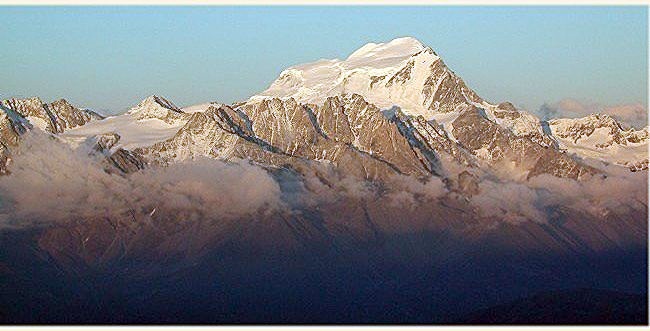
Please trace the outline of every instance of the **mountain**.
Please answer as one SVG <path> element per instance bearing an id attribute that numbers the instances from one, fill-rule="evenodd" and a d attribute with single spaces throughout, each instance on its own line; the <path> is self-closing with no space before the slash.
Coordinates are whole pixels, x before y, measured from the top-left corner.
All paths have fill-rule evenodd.
<path id="1" fill-rule="evenodd" d="M 35 98 L 3 102 L 0 114 L 0 141 L 8 175 L 0 177 L 0 204 L 0 322 L 157 323 L 442 323 L 477 311 L 471 321 L 489 320 L 491 310 L 508 318 L 508 309 L 524 309 L 549 300 L 533 294 L 582 288 L 606 288 L 633 293 L 647 292 L 647 171 L 646 160 L 647 130 L 630 130 L 605 116 L 543 121 L 508 102 L 490 103 L 477 94 L 430 49 L 412 38 L 367 44 L 343 60 L 324 60 L 288 68 L 265 90 L 239 103 L 210 102 L 182 108 L 162 96 L 150 95 L 125 113 L 100 119 L 65 102 L 46 104 Z M 569 293 L 568 299 L 556 301 L 544 314 L 557 317 L 574 298 L 588 301 L 592 294 Z M 622 298 L 619 312 L 639 301 Z M 598 314 L 609 307 L 585 302 Z M 631 167 L 625 160 L 643 163 Z"/>
<path id="2" fill-rule="evenodd" d="M 320 104 L 328 97 L 342 94 L 355 93 L 363 96 L 369 102 L 384 109 L 397 105 L 410 115 L 422 115 L 428 120 L 435 114 L 452 112 L 467 104 L 482 104 L 483 100 L 466 86 L 462 80 L 447 68 L 443 62 L 431 48 L 426 47 L 414 38 L 399 38 L 390 42 L 378 44 L 370 43 L 351 54 L 346 60 L 323 60 L 286 69 L 268 89 L 250 99 L 255 100 L 268 97 L 288 98 L 292 96 L 297 102 Z"/>
<path id="3" fill-rule="evenodd" d="M 164 97 L 151 95 L 124 114 L 87 124 L 92 114 L 74 108 L 63 99 L 48 105 L 35 98 L 3 102 L 52 133 L 66 132 L 60 136 L 77 146 L 95 135 L 115 134 L 120 137 L 113 150 L 121 148 L 152 164 L 167 164 L 205 156 L 222 159 L 252 158 L 261 163 L 326 161 L 338 166 L 364 169 L 355 173 L 364 178 L 394 174 L 425 174 L 454 178 L 467 167 L 471 173 L 487 171 L 518 180 L 530 178 L 544 173 L 576 179 L 599 173 L 596 169 L 581 162 L 580 158 L 597 158 L 628 166 L 631 170 L 644 169 L 648 155 L 642 151 L 648 140 L 626 143 L 625 133 L 632 139 L 642 133 L 613 132 L 615 145 L 574 148 L 565 141 L 572 133 L 568 120 L 553 120 L 549 124 L 507 102 L 491 104 L 468 87 L 462 79 L 449 69 L 435 52 L 415 39 L 407 37 L 384 43 L 364 45 L 344 60 L 322 60 L 285 69 L 268 89 L 243 102 L 231 105 L 207 103 L 181 109 Z M 590 148 L 600 148 L 597 153 L 580 153 Z M 581 137 L 580 143 L 592 142 Z"/>
<path id="4" fill-rule="evenodd" d="M 87 138 L 110 133 L 118 134 L 120 138 L 114 147 L 120 147 L 131 149 L 150 145 L 173 136 L 188 120 L 190 115 L 183 112 L 170 102 L 161 97 L 151 95 L 124 114 L 107 117 L 100 121 L 94 121 L 83 126 L 67 131 L 60 136 L 75 146 L 83 143 Z"/>
<path id="5" fill-rule="evenodd" d="M 546 145 L 550 144 L 536 118 L 528 113 L 516 111 L 513 105 L 507 102 L 496 105 L 488 103 L 467 86 L 463 80 L 447 67 L 441 58 L 429 47 L 424 46 L 414 38 L 406 37 L 379 44 L 371 43 L 364 46 L 350 55 L 346 60 L 322 60 L 285 69 L 268 89 L 249 99 L 253 101 L 270 97 L 286 98 L 290 97 L 301 103 L 321 103 L 328 97 L 342 94 L 355 93 L 361 95 L 369 102 L 385 110 L 397 105 L 405 114 L 416 117 L 423 116 L 425 120 L 434 120 L 444 125 L 453 121 L 462 111 L 470 106 L 483 108 L 491 119 L 506 127 L 519 136 L 529 136 L 538 142 Z M 449 133 L 450 128 L 445 127 Z"/>
<path id="6" fill-rule="evenodd" d="M 399 108 L 408 118 L 421 118 L 420 122 L 439 126 L 445 131 L 447 140 L 462 146 L 479 161 L 494 165 L 506 160 L 514 163 L 521 177 L 529 177 L 546 172 L 561 176 L 577 178 L 587 173 L 593 173 L 593 169 L 580 164 L 571 157 L 558 152 L 557 139 L 548 129 L 548 125 L 532 114 L 517 109 L 509 102 L 494 104 L 487 102 L 467 86 L 463 80 L 446 67 L 442 59 L 430 48 L 423 45 L 414 38 L 399 38 L 387 43 L 365 45 L 344 60 L 321 60 L 316 62 L 292 67 L 284 70 L 268 89 L 249 99 L 249 103 L 270 98 L 293 99 L 300 103 L 315 104 L 323 102 L 327 97 L 350 93 L 358 94 L 381 109 Z M 648 159 L 639 149 L 637 159 Z M 592 157 L 581 153 L 580 157 Z"/>
<path id="7" fill-rule="evenodd" d="M 313 160 L 323 159 L 337 164 L 342 142 L 357 150 L 352 154 L 370 156 L 398 173 L 414 173 L 423 166 L 428 173 L 441 175 L 449 171 L 441 164 L 448 159 L 463 165 L 475 165 L 480 162 L 499 168 L 503 162 L 511 162 L 515 167 L 514 177 L 526 178 L 545 173 L 563 177 L 577 178 L 595 173 L 593 169 L 559 152 L 555 147 L 553 138 L 545 133 L 539 120 L 530 114 L 518 111 L 509 102 L 493 105 L 483 100 L 456 75 L 448 69 L 435 52 L 412 38 L 400 38 L 384 44 L 367 44 L 344 60 L 325 60 L 289 68 L 265 91 L 234 107 L 251 128 L 247 143 L 264 142 L 256 147 L 272 152 L 276 151 Z M 142 151 L 159 155 L 155 148 L 163 149 L 167 160 L 189 156 L 186 152 L 194 144 L 187 134 L 192 128 L 186 127 L 175 142 L 168 142 Z M 222 145 L 223 139 L 210 140 L 201 137 L 201 154 L 228 159 L 236 147 Z M 318 143 L 309 143 L 310 153 L 305 153 L 302 145 L 305 141 Z M 305 133 L 320 133 L 320 140 L 312 138 Z M 332 140 L 337 149 L 331 151 L 331 144 L 320 143 Z M 218 143 L 220 152 L 209 146 Z M 190 125 L 203 126 L 196 121 L 190 121 Z M 241 140 L 231 138 L 231 145 Z M 335 135 L 328 134 L 328 130 L 336 130 Z"/>
<path id="8" fill-rule="evenodd" d="M 244 160 L 261 167 L 284 181 L 288 176 L 306 195 L 318 191 L 321 184 L 331 189 L 342 189 L 334 183 L 344 179 L 382 188 L 382 192 L 400 191 L 405 186 L 442 184 L 446 197 L 444 211 L 450 219 L 467 217 L 468 221 L 482 223 L 495 217 L 518 223 L 522 220 L 547 219 L 545 212 L 537 212 L 537 208 L 552 208 L 538 201 L 526 201 L 535 212 L 509 202 L 520 197 L 485 197 L 510 184 L 524 191 L 523 197 L 537 198 L 540 182 L 549 181 L 548 176 L 580 184 L 606 179 L 613 171 L 585 159 L 586 155 L 566 152 L 566 140 L 576 135 L 572 141 L 583 142 L 583 137 L 606 127 L 613 140 L 608 148 L 619 146 L 646 146 L 647 134 L 622 129 L 620 124 L 601 116 L 585 125 L 570 124 L 581 120 L 553 120 L 545 122 L 507 102 L 493 104 L 480 97 L 446 66 L 435 52 L 412 38 L 400 38 L 387 43 L 365 45 L 344 60 L 325 60 L 289 68 L 266 90 L 244 101 L 228 105 L 214 102 L 181 108 L 162 96 L 151 95 L 123 114 L 92 121 L 55 135 L 56 139 L 77 150 L 102 158 L 101 165 L 108 172 L 126 176 L 147 168 L 159 171 L 206 158 L 237 164 Z M 577 233 L 568 235 L 571 246 L 597 238 L 587 247 L 605 245 L 602 239 L 581 226 Z M 553 239 L 554 235 L 540 239 L 546 245 L 562 245 L 564 234 Z M 610 228 L 600 230 L 608 238 L 616 236 L 618 223 L 612 223 Z M 639 213 L 636 201 L 626 202 L 626 213 Z M 429 193 L 418 192 L 406 201 L 419 201 Z M 636 226 L 630 226 L 634 239 L 640 233 Z M 562 210 L 560 215 L 574 215 L 575 211 Z M 374 222 L 383 222 L 382 218 L 366 216 Z M 17 144 L 16 134 L 7 138 Z M 608 200 L 599 195 L 591 200 Z M 593 209 L 604 216 L 609 212 Z"/>
<path id="9" fill-rule="evenodd" d="M 560 143 L 561 148 L 585 158 L 592 158 L 615 164 L 626 166 L 632 171 L 648 170 L 648 127 L 638 130 L 632 128 L 624 129 L 620 123 L 610 116 L 605 114 L 592 114 L 586 117 L 570 119 L 554 119 L 549 121 L 549 126 L 553 135 Z"/>
<path id="10" fill-rule="evenodd" d="M 149 164 L 167 164 L 205 156 L 226 160 L 249 158 L 264 164 L 319 162 L 328 162 L 346 169 L 363 169 L 352 172 L 363 178 L 384 177 L 391 174 L 434 175 L 456 180 L 462 171 L 478 174 L 486 171 L 517 180 L 528 179 L 544 173 L 576 179 L 596 174 L 598 170 L 582 162 L 581 158 L 598 158 L 637 170 L 647 168 L 647 156 L 642 147 L 647 144 L 639 132 L 623 132 L 616 124 L 610 130 L 614 144 L 591 146 L 575 145 L 593 141 L 580 138 L 570 144 L 566 141 L 575 132 L 568 119 L 545 122 L 507 102 L 491 104 L 468 87 L 462 79 L 449 69 L 435 52 L 415 39 L 406 37 L 383 43 L 365 45 L 344 60 L 322 60 L 285 69 L 268 89 L 240 103 L 228 105 L 213 102 L 181 109 L 164 97 L 151 95 L 124 114 L 89 123 L 94 113 L 74 108 L 63 99 L 48 105 L 36 98 L 4 100 L 5 104 L 47 131 L 58 134 L 75 147 L 96 136 L 115 134 L 120 137 L 111 151 L 122 149 L 141 161 L 137 169 Z M 592 154 L 580 152 L 596 149 Z"/>
<path id="11" fill-rule="evenodd" d="M 107 157 L 108 164 L 123 172 L 128 173 L 143 169 L 145 165 L 145 160 L 142 156 L 131 151 L 140 147 L 151 145 L 174 135 L 189 119 L 191 114 L 185 112 L 163 97 L 152 95 L 143 100 L 124 114 L 115 116 L 111 116 L 65 132 L 59 136 L 75 147 L 83 146 L 92 148 L 99 151 Z M 110 139 L 110 144 L 106 144 L 106 139 Z"/>
<path id="12" fill-rule="evenodd" d="M 126 113 L 138 120 L 156 119 L 161 120 L 169 124 L 186 119 L 189 116 L 171 102 L 164 98 L 155 95 L 151 95 L 143 100 L 143 101 L 131 109 Z"/>
<path id="13" fill-rule="evenodd" d="M 0 174 L 6 174 L 7 169 L 6 168 L 10 158 L 10 148 L 15 147 L 20 143 L 20 136 L 28 130 L 32 128 L 32 125 L 23 117 L 12 109 L 0 105 Z"/>
<path id="14" fill-rule="evenodd" d="M 13 110 L 25 118 L 34 126 L 52 133 L 61 133 L 65 131 L 85 124 L 94 119 L 96 120 L 104 118 L 102 116 L 90 110 L 77 108 L 72 105 L 65 99 L 61 99 L 48 104 L 36 97 L 25 99 L 19 99 L 13 98 L 0 101 L 4 107 L 8 108 Z"/>
<path id="15" fill-rule="evenodd" d="M 49 104 L 45 103 L 36 97 L 25 99 L 19 99 L 13 98 L 0 101 L 0 105 L 2 118 L 0 120 L 0 150 L 2 155 L 0 158 L 0 173 L 6 173 L 6 169 L 7 163 L 10 159 L 10 151 L 11 147 L 15 147 L 19 144 L 21 135 L 34 128 L 37 128 L 53 134 L 58 134 L 71 129 L 82 126 L 91 121 L 103 119 L 104 117 L 88 109 L 81 109 L 73 106 L 66 99 L 60 99 Z"/>

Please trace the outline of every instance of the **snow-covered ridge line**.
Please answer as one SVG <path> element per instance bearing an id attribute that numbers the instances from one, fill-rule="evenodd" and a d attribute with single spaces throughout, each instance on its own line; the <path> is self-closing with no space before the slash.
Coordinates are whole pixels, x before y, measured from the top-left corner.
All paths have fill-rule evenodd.
<path id="1" fill-rule="evenodd" d="M 263 99 L 276 97 L 285 100 L 291 97 L 301 103 L 321 104 L 327 97 L 352 93 L 363 95 L 365 99 L 380 107 L 387 109 L 397 104 L 408 113 L 421 113 L 426 112 L 418 95 L 422 94 L 421 87 L 416 92 L 416 85 L 422 86 L 429 75 L 430 68 L 439 58 L 432 50 L 413 38 L 399 38 L 386 43 L 370 43 L 355 51 L 346 60 L 321 60 L 311 63 L 293 66 L 283 71 L 275 82 L 266 90 L 250 98 L 249 101 L 255 102 Z M 413 88 L 402 88 L 403 83 L 414 80 Z"/>
<path id="2" fill-rule="evenodd" d="M 388 151 L 377 147 L 387 142 L 370 136 L 378 134 L 376 125 L 384 125 L 394 140 L 391 148 L 397 148 L 398 133 L 387 128 L 396 124 L 414 149 L 415 157 L 427 163 L 428 171 L 440 173 L 445 172 L 432 166 L 444 154 L 462 164 L 494 163 L 507 160 L 528 172 L 541 156 L 563 158 L 552 153 L 563 150 L 585 158 L 595 158 L 638 169 L 647 157 L 647 131 L 622 130 L 620 124 L 611 118 L 594 116 L 580 120 L 553 120 L 546 124 L 532 114 L 520 110 L 508 102 L 495 104 L 485 101 L 451 70 L 433 50 L 413 38 L 407 37 L 384 43 L 368 43 L 343 60 L 324 60 L 293 66 L 283 71 L 268 89 L 243 102 L 227 106 L 213 102 L 181 108 L 162 96 L 151 95 L 123 114 L 77 126 L 68 126 L 61 137 L 75 145 L 93 142 L 95 137 L 110 135 L 120 136 L 113 145 L 113 149 L 151 151 L 155 144 L 171 150 L 154 152 L 170 160 L 180 161 L 197 156 L 221 157 L 235 153 L 248 157 L 251 144 L 239 146 L 239 140 L 250 138 L 253 145 L 262 142 L 271 145 L 278 141 L 281 152 L 293 157 L 302 143 L 292 139 L 305 135 L 316 145 L 312 130 L 328 131 L 323 125 L 334 125 L 337 139 L 352 137 L 349 146 L 377 160 L 387 161 L 382 155 Z M 577 175 L 584 173 L 579 164 L 566 160 L 573 168 L 559 171 L 556 164 L 546 164 L 535 171 Z M 330 153 L 343 153 L 324 143 L 321 156 L 312 155 L 319 147 L 311 146 L 308 158 L 331 161 L 337 158 Z M 48 128 L 47 117 L 34 116 L 43 112 L 32 106 L 38 111 L 27 113 L 26 119 L 34 126 Z M 229 134 L 233 121 L 245 121 L 239 128 L 251 132 L 235 137 Z M 60 102 L 51 109 L 77 109 L 64 102 Z M 337 132 L 349 126 L 351 136 Z M 368 138 L 374 143 L 366 146 L 358 142 Z M 389 112 L 402 115 L 390 117 L 383 116 Z M 400 156 L 399 162 L 406 164 L 410 162 Z M 574 132 L 589 132 L 576 137 Z M 24 103 L 42 103 L 28 99 Z M 175 138 L 173 143 L 161 144 Z M 383 123 L 387 119 L 394 124 Z M 55 128 L 52 132 L 63 132 Z"/>
<path id="3" fill-rule="evenodd" d="M 363 96 L 366 100 L 384 110 L 389 110 L 396 106 L 406 114 L 412 116 L 422 116 L 427 120 L 433 120 L 442 125 L 450 138 L 455 141 L 452 122 L 459 117 L 461 111 L 469 106 L 477 107 L 484 110 L 483 114 L 489 120 L 505 128 L 516 136 L 530 139 L 543 146 L 557 148 L 563 137 L 555 137 L 550 126 L 531 113 L 521 111 L 508 102 L 493 104 L 480 97 L 464 83 L 462 79 L 449 69 L 433 50 L 413 38 L 407 37 L 396 39 L 386 43 L 371 43 L 364 45 L 344 60 L 334 59 L 324 59 L 311 63 L 296 65 L 284 70 L 268 89 L 252 97 L 247 101 L 254 103 L 271 98 L 278 98 L 285 101 L 293 99 L 300 103 L 311 104 L 322 104 L 327 97 L 354 93 Z M 609 161 L 611 152 L 601 148 L 597 153 L 584 153 L 579 149 L 575 150 L 580 157 L 597 158 Z M 647 159 L 647 152 L 639 148 L 631 153 L 624 153 L 624 158 Z M 628 133 L 633 137 L 643 135 L 639 133 Z M 611 133 L 617 136 L 623 133 Z M 626 140 L 614 137 L 619 141 Z"/>
<path id="4" fill-rule="evenodd" d="M 630 128 L 625 130 L 621 124 L 609 115 L 603 114 L 591 114 L 581 118 L 563 118 L 548 120 L 552 134 L 559 142 L 561 148 L 582 157 L 598 159 L 608 163 L 612 163 L 629 167 L 633 171 L 644 170 L 648 168 L 648 127 L 637 130 Z"/>

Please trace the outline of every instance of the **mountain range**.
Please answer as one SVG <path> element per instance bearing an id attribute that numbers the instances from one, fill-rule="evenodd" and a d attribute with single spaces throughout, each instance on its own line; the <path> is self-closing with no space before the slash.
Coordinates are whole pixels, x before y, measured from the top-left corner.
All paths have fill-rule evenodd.
<path id="1" fill-rule="evenodd" d="M 408 36 L 383 43 L 368 43 L 344 59 L 322 60 L 285 69 L 267 89 L 243 101 L 230 104 L 211 102 L 181 108 L 163 96 L 151 95 L 123 114 L 108 117 L 61 100 L 47 104 L 38 98 L 0 101 L 0 185 L 3 199 L 13 202 L 12 209 L 0 209 L 0 225 L 28 232 L 5 240 L 0 258 L 0 276 L 35 289 L 34 267 L 45 278 L 66 275 L 53 292 L 65 297 L 128 296 L 132 301 L 92 306 L 100 321 L 147 321 L 115 307 L 151 307 L 139 298 L 159 299 L 160 307 L 171 297 L 180 296 L 219 310 L 219 314 L 194 315 L 183 306 L 169 306 L 201 322 L 237 320 L 238 316 L 248 321 L 358 322 L 363 315 L 371 321 L 403 321 L 404 316 L 416 316 L 424 322 L 451 320 L 460 313 L 443 307 L 449 303 L 478 310 L 542 290 L 608 286 L 633 293 L 646 290 L 642 273 L 647 236 L 648 127 L 633 129 L 605 114 L 543 120 L 507 101 L 490 102 L 482 98 L 445 64 L 433 49 Z M 294 289 L 306 298 L 290 300 L 266 312 L 262 308 L 279 299 L 275 294 Z M 116 287 L 78 289 L 75 280 L 96 277 Z M 232 301 L 259 304 L 260 311 L 247 310 L 245 317 L 227 307 Z M 317 305 L 324 315 L 304 315 L 302 300 L 321 298 Z M 34 296 L 53 306 L 61 304 L 57 296 L 36 291 Z M 178 278 L 188 282 L 186 292 L 167 292 Z M 233 296 L 219 307 L 207 293 Z M 31 313 L 17 312 L 12 320 L 33 321 Z M 0 287 L 4 299 L 17 296 L 13 288 Z M 219 275 L 224 285 L 206 280 L 207 275 Z M 93 300 L 73 303 L 80 312 Z M 363 284 L 350 294 L 345 286 Z M 241 288 L 243 278 L 255 291 Z M 389 301 L 375 304 L 375 294 Z M 0 308 L 13 309 L 6 299 Z M 352 302 L 337 301 L 349 294 Z M 622 264 L 606 268 L 614 259 Z M 101 315 L 108 309 L 115 315 Z"/>
<path id="2" fill-rule="evenodd" d="M 110 153 L 128 153 L 140 165 L 166 164 L 204 156 L 221 159 L 248 158 L 263 164 L 275 164 L 279 162 L 326 161 L 347 169 L 364 178 L 373 178 L 395 173 L 423 176 L 433 175 L 454 178 L 453 168 L 464 167 L 469 173 L 508 166 L 508 176 L 527 178 L 544 173 L 576 179 L 598 171 L 581 160 L 586 159 L 626 166 L 632 171 L 647 170 L 648 159 L 647 152 L 648 128 L 623 130 L 623 125 L 606 114 L 594 114 L 583 118 L 542 120 L 527 112 L 519 110 L 509 102 L 489 103 L 468 87 L 461 78 L 448 68 L 436 53 L 413 38 L 401 38 L 382 44 L 367 44 L 343 60 L 322 60 L 285 69 L 268 89 L 244 101 L 230 105 L 211 103 L 181 109 L 163 97 L 152 95 L 124 114 L 105 118 L 90 110 L 74 107 L 64 99 L 47 104 L 37 98 L 3 100 L 2 139 L 3 151 L 18 143 L 20 134 L 34 128 L 56 135 L 74 145 L 108 135 L 114 135 Z"/>

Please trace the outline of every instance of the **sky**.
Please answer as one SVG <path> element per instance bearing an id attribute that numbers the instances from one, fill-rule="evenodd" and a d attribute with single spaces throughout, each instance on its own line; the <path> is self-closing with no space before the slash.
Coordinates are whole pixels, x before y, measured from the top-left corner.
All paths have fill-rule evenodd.
<path id="1" fill-rule="evenodd" d="M 289 7 L 285 6 L 267 7 L 121 7 L 104 6 L 100 7 L 5 7 L 0 9 L 0 73 L 0 98 L 38 96 L 47 102 L 64 97 L 75 105 L 95 109 L 105 114 L 121 113 L 151 94 L 162 95 L 181 106 L 213 101 L 228 103 L 243 100 L 264 89 L 287 67 L 324 58 L 344 58 L 367 42 L 383 42 L 404 36 L 412 36 L 434 49 L 451 69 L 486 100 L 497 103 L 507 100 L 522 108 L 533 111 L 545 104 L 552 104 L 568 99 L 606 106 L 641 104 L 647 111 L 648 71 L 648 7 L 535 7 L 448 7 L 442 6 L 412 7 Z"/>

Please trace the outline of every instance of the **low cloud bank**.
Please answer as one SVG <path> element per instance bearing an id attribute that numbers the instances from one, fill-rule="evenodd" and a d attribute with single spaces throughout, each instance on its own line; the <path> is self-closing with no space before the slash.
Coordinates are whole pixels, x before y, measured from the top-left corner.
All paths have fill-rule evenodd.
<path id="1" fill-rule="evenodd" d="M 87 151 L 72 149 L 67 145 L 43 134 L 29 133 L 14 155 L 10 175 L 0 177 L 0 227 L 24 227 L 100 218 L 120 217 L 131 212 L 140 215 L 177 213 L 187 220 L 212 220 L 257 217 L 265 213 L 301 211 L 347 198 L 352 204 L 367 199 L 378 200 L 392 208 L 413 210 L 424 204 L 440 204 L 440 199 L 457 194 L 449 191 L 447 183 L 434 176 L 425 182 L 409 176 L 396 176 L 384 183 L 374 183 L 344 176 L 316 165 L 310 171 L 315 173 L 298 175 L 280 175 L 247 162 L 229 163 L 211 159 L 205 159 L 142 171 L 126 176 L 106 173 L 101 157 L 88 156 Z M 633 173 L 622 167 L 611 166 L 605 169 L 607 177 L 597 176 L 580 182 L 546 175 L 537 176 L 526 182 L 504 181 L 489 175 L 477 177 L 479 192 L 458 199 L 467 199 L 467 212 L 476 213 L 477 217 L 517 224 L 524 221 L 547 222 L 553 218 L 558 208 L 572 208 L 600 218 L 611 212 L 645 211 L 647 198 L 647 172 Z"/>
<path id="2" fill-rule="evenodd" d="M 110 217 L 133 211 L 141 213 L 155 213 L 156 208 L 188 211 L 187 217 L 236 218 L 265 209 L 279 208 L 279 185 L 263 169 L 245 162 L 231 164 L 213 160 L 201 160 L 163 168 L 157 168 L 133 174 L 127 178 L 106 172 L 100 158 L 91 157 L 84 151 L 71 149 L 66 145 L 43 134 L 34 133 L 26 136 L 20 147 L 14 154 L 10 175 L 0 178 L 0 222 L 9 227 L 37 225 L 42 223 L 63 222 L 98 217 Z"/>
<path id="3" fill-rule="evenodd" d="M 471 199 L 470 203 L 479 209 L 481 214 L 485 216 L 492 216 L 511 223 L 517 223 L 529 220 L 542 223 L 546 223 L 556 217 L 556 211 L 564 208 L 568 208 L 580 211 L 595 218 L 605 218 L 610 212 L 615 212 L 621 215 L 635 211 L 646 211 L 647 207 L 648 178 L 645 172 L 633 173 L 623 167 L 612 166 L 605 168 L 607 176 L 597 176 L 579 181 L 547 175 L 541 175 L 531 178 L 527 183 L 509 182 L 501 182 L 494 180 L 482 180 L 481 185 L 481 192 Z"/>

